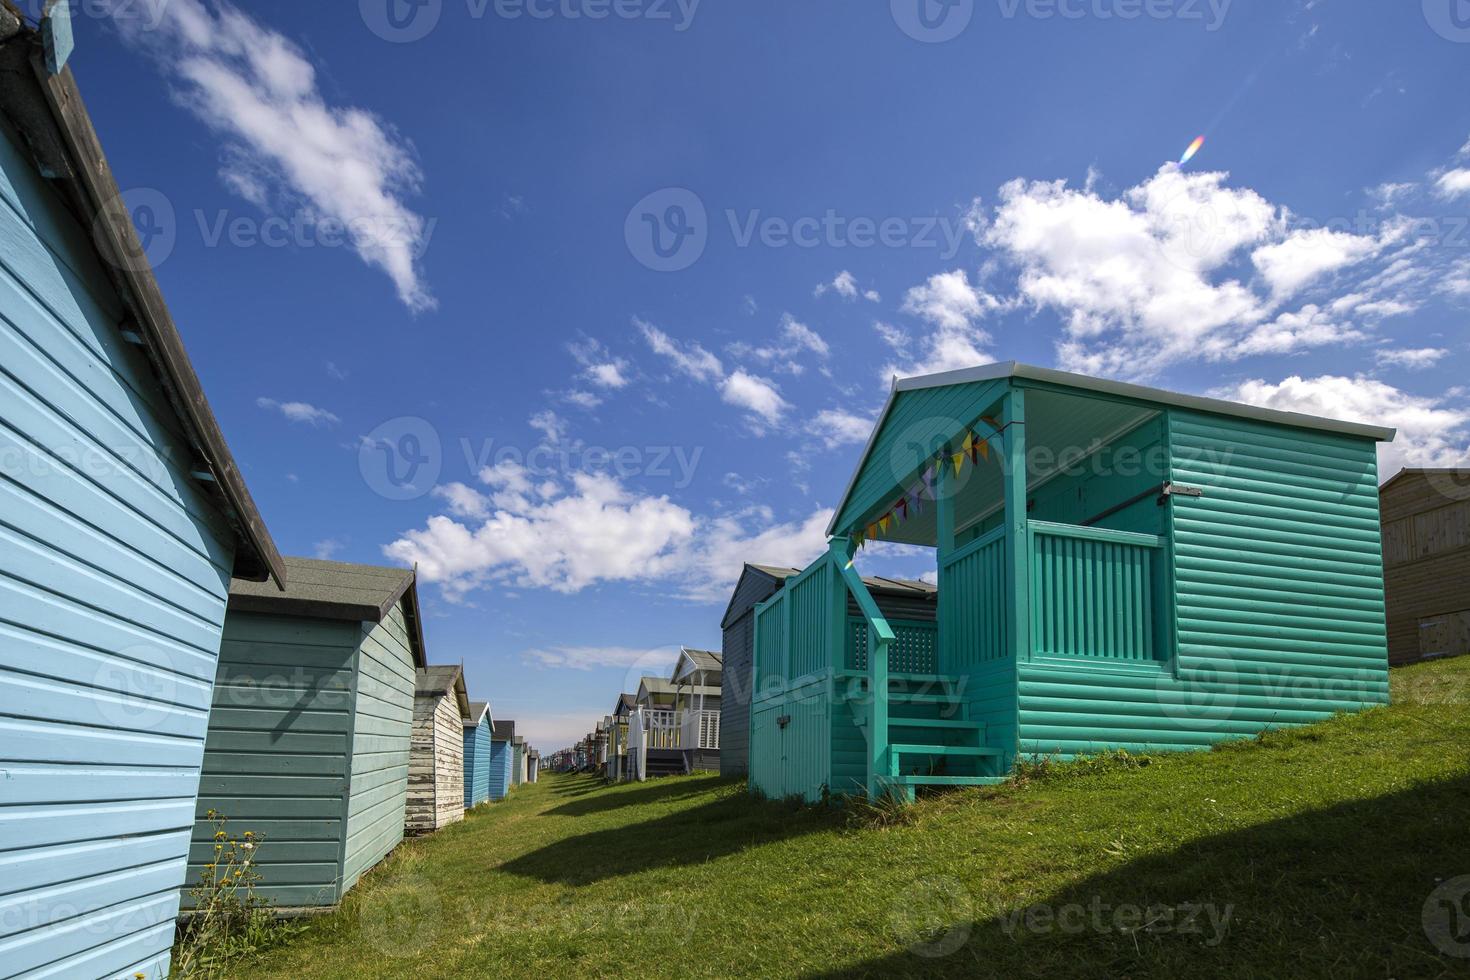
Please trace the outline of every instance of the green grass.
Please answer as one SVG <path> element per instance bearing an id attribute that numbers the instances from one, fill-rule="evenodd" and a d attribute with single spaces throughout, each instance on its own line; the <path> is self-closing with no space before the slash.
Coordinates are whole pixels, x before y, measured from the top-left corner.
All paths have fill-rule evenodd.
<path id="1" fill-rule="evenodd" d="M 319 919 L 290 944 L 241 965 L 235 975 L 258 977 L 345 977 L 803 975 L 1370 977 L 1467 976 L 1470 962 L 1439 953 L 1424 932 L 1424 904 L 1439 882 L 1470 873 L 1470 657 L 1395 671 L 1393 706 L 1202 753 L 1034 767 L 1017 786 L 950 792 L 923 799 L 906 813 L 825 810 L 752 800 L 741 784 L 700 776 L 607 787 L 592 778 L 549 776 L 430 838 L 405 845 L 354 890 L 339 913 Z"/>

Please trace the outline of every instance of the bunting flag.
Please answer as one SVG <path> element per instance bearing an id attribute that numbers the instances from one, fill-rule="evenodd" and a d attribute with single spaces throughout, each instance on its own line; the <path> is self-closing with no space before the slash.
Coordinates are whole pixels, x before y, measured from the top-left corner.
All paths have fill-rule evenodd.
<path id="1" fill-rule="evenodd" d="M 990 435 L 981 436 L 971 428 L 967 429 L 957 451 L 941 451 L 921 469 L 919 480 L 901 495 L 885 513 L 862 531 L 853 533 L 856 549 L 861 549 L 866 542 L 887 534 L 890 528 L 901 524 L 923 513 L 923 502 L 926 496 L 931 500 L 936 499 L 936 482 L 946 465 L 952 465 L 956 479 L 961 475 L 966 459 L 973 466 L 978 466 L 982 460 L 989 462 L 991 457 L 990 440 L 1002 434 L 1007 427 L 991 416 L 982 416 L 979 420 L 994 430 Z"/>

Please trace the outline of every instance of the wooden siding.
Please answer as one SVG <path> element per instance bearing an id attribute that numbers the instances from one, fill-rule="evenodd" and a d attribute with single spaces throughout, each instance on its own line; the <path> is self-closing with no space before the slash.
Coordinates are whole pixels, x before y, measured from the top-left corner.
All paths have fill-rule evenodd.
<path id="1" fill-rule="evenodd" d="M 507 795 L 512 784 L 511 773 L 513 754 L 510 743 L 506 741 L 492 739 L 490 751 L 489 776 L 489 793 L 492 800 L 501 800 Z"/>
<path id="2" fill-rule="evenodd" d="M 366 624 L 358 654 L 350 782 L 347 806 L 347 835 L 344 843 L 341 894 L 345 894 L 364 873 L 376 865 L 402 841 L 404 834 L 415 682 L 415 666 L 404 602 L 400 602 L 379 625 Z"/>
<path id="3" fill-rule="evenodd" d="M 189 883 L 197 881 L 203 864 L 213 859 L 213 829 L 205 816 L 211 808 L 230 819 L 229 830 L 236 835 L 248 830 L 265 837 L 256 858 L 263 880 L 262 895 L 284 907 L 317 907 L 334 905 L 339 896 L 341 844 L 346 829 L 343 802 L 349 777 L 348 762 L 352 733 L 352 703 L 358 627 L 353 623 L 231 612 L 226 620 L 190 856 Z"/>
<path id="4" fill-rule="evenodd" d="M 722 687 L 723 705 L 720 722 L 720 771 L 723 776 L 744 775 L 748 770 L 751 688 L 753 681 L 753 636 L 754 614 L 752 605 L 723 631 L 722 648 L 726 683 Z"/>
<path id="5" fill-rule="evenodd" d="M 435 831 L 464 818 L 463 762 L 464 758 L 463 725 L 458 706 L 452 695 L 419 696 L 415 700 L 406 815 L 407 833 L 420 834 Z"/>
<path id="6" fill-rule="evenodd" d="M 464 729 L 464 805 L 468 809 L 490 800 L 491 726 L 488 719 L 473 727 Z"/>
<path id="7" fill-rule="evenodd" d="M 57 976 L 165 975 L 186 862 L 234 547 L 227 523 L 189 475 L 193 453 L 144 355 L 120 335 L 128 315 L 97 260 L 89 235 L 33 170 L 8 127 L 0 127 L 0 449 L 6 461 L 0 492 L 0 764 L 7 776 L 0 806 L 0 958 L 7 975 L 46 970 Z"/>
<path id="8" fill-rule="evenodd" d="M 1387 702 L 1388 690 L 1375 448 L 1369 440 L 1172 409 L 1169 418 L 1171 480 L 1203 489 L 1203 497 L 1170 497 L 1176 656 L 1155 663 L 1021 664 L 1019 680 L 1022 751 L 1066 756 L 1116 747 L 1134 750 L 1203 748 L 1222 739 L 1248 737 L 1267 727 L 1315 722 L 1334 713 Z"/>
<path id="9" fill-rule="evenodd" d="M 1443 474 L 1405 473 L 1381 491 L 1389 652 L 1393 663 L 1406 663 L 1421 657 L 1470 653 L 1470 562 L 1470 486 Z"/>

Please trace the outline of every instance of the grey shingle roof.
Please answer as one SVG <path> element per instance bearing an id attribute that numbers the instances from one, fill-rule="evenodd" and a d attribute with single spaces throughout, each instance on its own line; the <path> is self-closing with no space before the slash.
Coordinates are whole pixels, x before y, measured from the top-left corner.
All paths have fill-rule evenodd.
<path id="1" fill-rule="evenodd" d="M 494 720 L 492 727 L 492 737 L 496 740 L 510 741 L 514 736 L 515 732 L 515 724 L 514 720 Z"/>
<path id="2" fill-rule="evenodd" d="M 466 717 L 465 724 L 470 727 L 477 727 L 483 717 L 485 717 L 489 707 L 488 702 L 473 701 L 469 701 L 469 712 Z"/>
<path id="3" fill-rule="evenodd" d="M 720 653 L 689 648 L 683 648 L 682 653 L 687 656 L 693 662 L 695 669 L 707 671 L 720 670 L 722 666 L 722 654 Z"/>
<path id="4" fill-rule="evenodd" d="M 467 696 L 462 665 L 438 665 L 419 668 L 416 672 L 415 697 L 439 697 L 447 694 L 456 698 L 462 719 L 470 716 L 470 703 Z"/>
<path id="5" fill-rule="evenodd" d="M 283 591 L 270 583 L 235 579 L 231 580 L 228 610 L 235 612 L 246 612 L 359 622 L 380 623 L 400 600 L 405 602 L 405 613 L 416 665 L 423 667 L 426 662 L 414 572 L 410 570 L 312 559 L 291 556 L 282 559 L 286 574 L 286 587 Z"/>

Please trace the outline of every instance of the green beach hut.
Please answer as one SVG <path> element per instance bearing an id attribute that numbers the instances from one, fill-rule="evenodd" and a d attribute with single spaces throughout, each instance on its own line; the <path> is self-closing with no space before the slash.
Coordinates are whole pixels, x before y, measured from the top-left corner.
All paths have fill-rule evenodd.
<path id="1" fill-rule="evenodd" d="M 1109 750 L 1188 750 L 1387 702 L 1388 684 L 1376 450 L 1393 430 L 1202 398 L 1009 362 L 897 381 L 829 528 L 830 550 L 756 609 L 749 782 L 753 789 L 774 797 L 857 793 L 910 796 L 917 785 L 981 784 L 1006 777 L 1018 756 L 1069 757 Z M 937 638 L 887 620 L 853 566 L 854 550 L 875 539 L 935 549 L 939 589 Z"/>
<path id="2" fill-rule="evenodd" d="M 263 880 L 262 895 L 284 910 L 334 907 L 364 873 L 383 859 L 403 838 L 416 667 L 425 661 L 414 573 L 409 570 L 286 557 L 287 588 L 239 579 L 232 581 L 210 716 L 189 868 L 191 883 L 213 855 L 213 826 L 205 816 L 212 810 L 229 818 L 232 832 L 263 835 L 256 861 Z"/>

